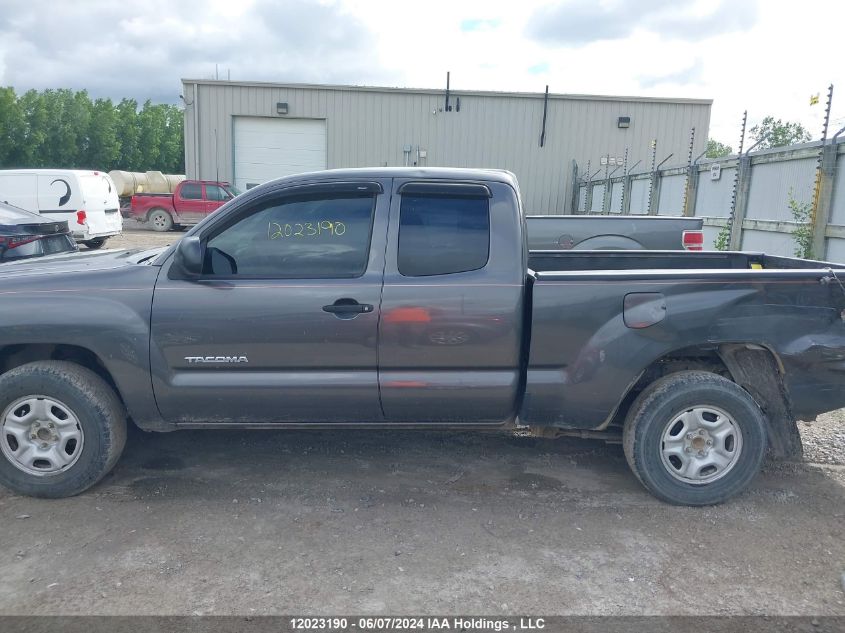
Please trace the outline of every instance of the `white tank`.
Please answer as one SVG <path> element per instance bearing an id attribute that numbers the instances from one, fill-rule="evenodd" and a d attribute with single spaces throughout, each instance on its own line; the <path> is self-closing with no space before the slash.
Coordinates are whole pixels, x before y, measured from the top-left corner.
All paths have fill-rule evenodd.
<path id="1" fill-rule="evenodd" d="M 119 197 L 131 196 L 137 193 L 172 193 L 177 185 L 185 179 L 185 175 L 178 175 L 164 174 L 160 171 L 132 172 L 113 170 L 108 173 L 116 187 Z"/>

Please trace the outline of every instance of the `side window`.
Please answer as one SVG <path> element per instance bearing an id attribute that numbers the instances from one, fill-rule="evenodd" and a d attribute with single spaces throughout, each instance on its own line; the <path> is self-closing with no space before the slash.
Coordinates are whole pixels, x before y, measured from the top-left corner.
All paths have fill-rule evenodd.
<path id="1" fill-rule="evenodd" d="M 206 185 L 206 196 L 207 200 L 214 201 L 227 201 L 230 197 L 227 193 L 222 187 L 215 185 Z"/>
<path id="2" fill-rule="evenodd" d="M 367 265 L 375 201 L 374 195 L 339 194 L 290 198 L 266 203 L 207 241 L 204 274 L 292 278 L 349 278 L 363 275 Z"/>
<path id="3" fill-rule="evenodd" d="M 403 195 L 400 210 L 398 258 L 398 269 L 402 275 L 411 277 L 438 275 L 476 270 L 484 267 L 488 261 L 490 237 L 489 220 L 489 204 L 487 198 L 464 198 L 428 195 Z"/>
<path id="4" fill-rule="evenodd" d="M 201 185 L 196 183 L 187 183 L 182 186 L 181 191 L 181 198 L 188 200 L 201 200 L 202 196 Z"/>

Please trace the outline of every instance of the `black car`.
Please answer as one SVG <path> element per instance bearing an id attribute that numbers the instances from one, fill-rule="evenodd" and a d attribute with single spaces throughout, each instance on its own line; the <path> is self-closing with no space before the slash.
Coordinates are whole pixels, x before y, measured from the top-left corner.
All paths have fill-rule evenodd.
<path id="1" fill-rule="evenodd" d="M 67 221 L 58 222 L 30 212 L 15 206 L 0 202 L 0 262 L 4 262 L 26 258 L 77 251 L 78 247 L 72 237 Z"/>

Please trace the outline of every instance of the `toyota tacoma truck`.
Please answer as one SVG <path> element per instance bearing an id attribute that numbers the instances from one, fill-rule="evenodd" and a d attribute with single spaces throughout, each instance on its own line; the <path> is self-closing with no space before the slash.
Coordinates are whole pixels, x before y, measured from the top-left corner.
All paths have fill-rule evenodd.
<path id="1" fill-rule="evenodd" d="M 128 419 L 146 431 L 225 428 L 432 428 L 514 432 L 549 438 L 565 435 L 620 441 L 633 473 L 654 496 L 674 504 L 703 505 L 724 501 L 749 487 L 766 454 L 796 460 L 802 453 L 796 422 L 845 405 L 845 271 L 841 265 L 740 252 L 528 251 L 517 181 L 511 173 L 496 170 L 382 168 L 337 170 L 287 177 L 256 187 L 229 202 L 167 249 L 94 253 L 6 264 L 0 283 L 0 482 L 15 492 L 40 497 L 74 496 L 96 483 L 113 467 L 123 449 Z"/>
<path id="2" fill-rule="evenodd" d="M 530 215 L 526 216 L 526 231 L 529 250 L 704 250 L 703 218 L 672 216 L 625 215 L 616 214 L 605 215 Z"/>
<path id="3" fill-rule="evenodd" d="M 238 194 L 228 182 L 187 180 L 179 183 L 172 193 L 150 193 L 136 194 L 131 197 L 130 204 L 122 210 L 122 216 L 147 223 L 156 231 L 165 232 L 183 226 L 195 225 Z"/>

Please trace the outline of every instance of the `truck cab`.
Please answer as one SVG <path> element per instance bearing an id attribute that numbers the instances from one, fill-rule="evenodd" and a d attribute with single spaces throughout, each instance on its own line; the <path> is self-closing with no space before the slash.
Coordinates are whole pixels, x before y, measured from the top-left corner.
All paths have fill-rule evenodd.
<path id="1" fill-rule="evenodd" d="M 282 420 L 309 422 L 503 424 L 514 419 L 518 400 L 526 258 L 516 192 L 505 173 L 492 172 L 489 181 L 430 181 L 406 177 L 372 177 L 350 171 L 335 179 L 295 184 L 253 196 L 223 223 L 209 221 L 196 229 L 202 235 L 204 259 L 199 278 L 185 273 L 175 258 L 165 265 L 154 299 L 151 335 L 158 352 L 153 369 L 157 399 L 168 418 L 187 424 L 200 419 L 224 422 L 238 415 L 247 400 L 253 424 Z M 210 305 L 227 316 L 206 328 L 203 324 Z M 245 362 L 195 360 L 233 356 L 249 359 Z"/>
<path id="2" fill-rule="evenodd" d="M 149 223 L 154 230 L 165 232 L 177 227 L 195 225 L 237 195 L 237 191 L 227 182 L 212 181 L 186 180 L 179 183 L 172 193 L 138 194 L 133 195 L 126 215 L 140 221 Z"/>

